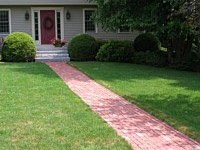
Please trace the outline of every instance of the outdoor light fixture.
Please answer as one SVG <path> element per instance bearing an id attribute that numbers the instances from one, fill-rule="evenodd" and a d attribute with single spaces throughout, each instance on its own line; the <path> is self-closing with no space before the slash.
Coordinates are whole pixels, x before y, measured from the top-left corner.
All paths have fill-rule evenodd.
<path id="1" fill-rule="evenodd" d="M 67 20 L 70 20 L 71 19 L 71 15 L 69 11 L 70 10 L 67 10 L 66 17 Z"/>
<path id="2" fill-rule="evenodd" d="M 25 14 L 25 18 L 28 22 L 30 16 L 29 15 L 28 11 L 27 10 Z"/>

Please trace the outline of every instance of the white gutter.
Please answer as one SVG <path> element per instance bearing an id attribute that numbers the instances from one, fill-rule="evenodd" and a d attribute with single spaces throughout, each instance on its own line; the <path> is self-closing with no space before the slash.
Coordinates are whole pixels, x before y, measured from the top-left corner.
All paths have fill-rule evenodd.
<path id="1" fill-rule="evenodd" d="M 98 4 L 93 3 L 11 3 L 13 4 L 8 3 L 4 3 L 0 2 L 0 6 L 20 6 L 35 5 L 56 5 L 54 6 L 63 5 L 93 5 L 91 6 L 96 5 Z"/>

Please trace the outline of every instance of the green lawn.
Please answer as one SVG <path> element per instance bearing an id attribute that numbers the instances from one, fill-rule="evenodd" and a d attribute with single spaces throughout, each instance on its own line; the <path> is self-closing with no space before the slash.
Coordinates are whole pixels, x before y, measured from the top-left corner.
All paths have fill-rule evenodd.
<path id="1" fill-rule="evenodd" d="M 118 94 L 122 96 L 131 102 L 135 104 L 174 127 L 180 131 L 186 134 L 200 142 L 200 74 L 198 73 L 175 71 L 177 70 L 170 70 L 139 65 L 118 63 L 111 63 L 89 62 L 71 62 L 71 64 L 103 85 Z"/>
<path id="2" fill-rule="evenodd" d="M 81 99 L 71 92 L 61 79 L 46 65 L 38 63 L 1 63 L 0 66 L 0 149 L 3 150 L 131 150 L 131 149 L 127 142 L 117 135 L 115 131 L 109 127 L 103 120 L 90 110 L 88 106 L 83 103 Z"/>

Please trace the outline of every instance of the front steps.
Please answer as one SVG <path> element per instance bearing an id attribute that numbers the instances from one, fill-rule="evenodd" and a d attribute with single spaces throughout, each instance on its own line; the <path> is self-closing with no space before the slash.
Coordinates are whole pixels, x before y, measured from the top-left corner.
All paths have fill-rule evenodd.
<path id="1" fill-rule="evenodd" d="M 38 62 L 69 62 L 70 60 L 68 52 L 66 47 L 61 48 L 52 46 L 53 45 L 37 45 L 37 53 L 35 61 Z"/>

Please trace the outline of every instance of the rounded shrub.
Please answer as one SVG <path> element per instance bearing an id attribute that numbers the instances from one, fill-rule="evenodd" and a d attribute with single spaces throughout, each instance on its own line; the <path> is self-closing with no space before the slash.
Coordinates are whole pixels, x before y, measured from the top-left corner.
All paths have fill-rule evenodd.
<path id="1" fill-rule="evenodd" d="M 140 52 L 143 51 L 141 52 L 151 51 L 151 52 L 155 51 L 160 50 L 160 42 L 158 38 L 154 35 L 150 33 L 143 33 L 145 34 L 141 34 L 135 39 L 134 44 L 134 48 L 136 52 Z"/>
<path id="2" fill-rule="evenodd" d="M 106 40 L 101 39 L 97 39 L 97 46 L 98 52 L 102 46 L 108 43 L 108 41 Z"/>
<path id="3" fill-rule="evenodd" d="M 3 61 L 12 62 L 30 62 L 34 61 L 36 54 L 36 47 L 34 42 L 31 36 L 25 33 L 20 32 L 16 32 L 11 34 L 5 39 L 2 49 L 2 59 Z"/>
<path id="4" fill-rule="evenodd" d="M 132 58 L 134 54 L 133 42 L 131 41 L 115 41 L 111 40 L 106 44 L 102 46 L 101 47 L 96 57 L 97 60 L 99 61 L 116 62 L 131 62 Z"/>
<path id="5" fill-rule="evenodd" d="M 87 34 L 76 35 L 69 43 L 68 46 L 68 51 L 70 55 L 70 58 L 73 60 L 84 61 L 91 60 L 95 60 L 95 58 L 97 54 L 97 43 L 95 38 Z"/>

